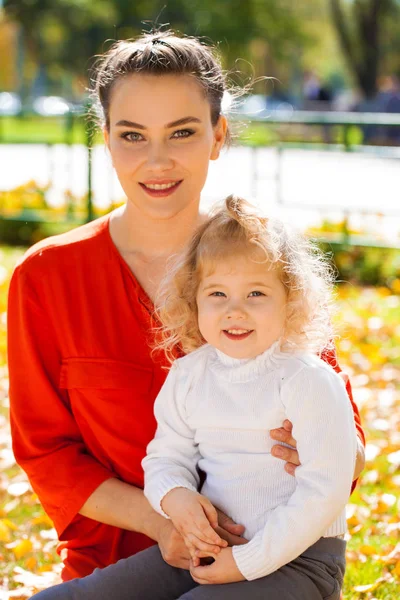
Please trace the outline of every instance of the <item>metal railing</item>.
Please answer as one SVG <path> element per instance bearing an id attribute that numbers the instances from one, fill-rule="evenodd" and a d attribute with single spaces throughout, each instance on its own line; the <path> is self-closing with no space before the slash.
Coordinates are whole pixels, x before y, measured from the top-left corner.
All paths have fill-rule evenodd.
<path id="1" fill-rule="evenodd" d="M 366 151 L 380 157 L 400 158 L 398 148 L 355 144 L 350 134 L 355 125 L 360 128 L 373 127 L 386 128 L 399 128 L 400 136 L 400 114 L 344 112 L 285 111 L 272 113 L 266 116 L 254 116 L 239 115 L 239 120 L 252 123 L 268 129 L 275 128 L 278 140 L 274 145 L 277 155 L 277 170 L 275 176 L 277 187 L 277 200 L 282 206 L 291 207 L 284 201 L 281 188 L 282 182 L 281 166 L 284 153 L 288 148 L 316 149 L 354 151 Z M 92 220 L 95 216 L 93 197 L 93 178 L 92 151 L 95 140 L 95 125 L 92 117 L 85 113 L 68 112 L 57 120 L 60 132 L 57 141 L 54 137 L 50 142 L 48 135 L 36 136 L 34 140 L 17 139 L 7 135 L 4 118 L 11 118 L 0 116 L 0 144 L 38 144 L 45 145 L 50 149 L 58 143 L 71 147 L 76 143 L 78 136 L 86 148 L 87 172 L 87 188 L 84 217 L 74 218 L 73 200 L 67 196 L 65 203 L 64 220 L 71 223 Z M 333 126 L 340 127 L 342 131 L 342 143 L 296 141 L 283 141 L 278 129 L 284 127 L 286 133 L 288 129 L 299 125 L 309 127 L 322 127 L 326 133 Z M 256 189 L 261 175 L 256 166 L 259 147 L 252 145 L 249 150 L 252 154 L 252 180 L 253 190 Z M 0 204 L 0 219 L 7 220 L 7 218 L 27 220 L 31 211 L 33 220 L 36 212 L 26 209 L 11 216 L 3 213 Z M 352 208 L 348 207 L 344 212 L 342 243 L 351 243 L 351 238 L 349 234 L 347 224 Z M 325 205 L 308 205 L 302 204 L 302 208 L 324 211 L 329 207 Z M 400 209 L 394 208 L 393 216 L 400 217 Z M 22 121 L 30 117 L 22 116 Z"/>

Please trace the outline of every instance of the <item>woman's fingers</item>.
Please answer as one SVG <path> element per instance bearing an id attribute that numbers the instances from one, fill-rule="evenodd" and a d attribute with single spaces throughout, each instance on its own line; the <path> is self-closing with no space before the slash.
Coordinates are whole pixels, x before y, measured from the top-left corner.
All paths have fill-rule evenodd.
<path id="1" fill-rule="evenodd" d="M 222 538 L 227 541 L 229 546 L 240 545 L 244 544 L 248 542 L 248 540 L 240 536 L 229 532 L 225 530 L 220 527 L 217 527 L 216 531 L 220 534 L 221 538 Z"/>
<path id="2" fill-rule="evenodd" d="M 278 445 L 273 446 L 271 450 L 271 454 L 275 457 L 280 458 L 288 463 L 292 463 L 295 467 L 300 465 L 299 455 L 296 449 L 292 449 L 278 444 Z"/>
<path id="3" fill-rule="evenodd" d="M 289 428 L 283 427 L 279 428 L 270 430 L 270 434 L 272 439 L 289 445 L 296 449 L 297 446 L 297 442 L 292 436 L 292 427 Z M 285 421 L 285 423 L 290 423 L 289 421 Z"/>
<path id="4" fill-rule="evenodd" d="M 296 465 L 292 463 L 286 463 L 284 466 L 285 471 L 289 474 L 293 476 L 295 475 L 295 471 L 298 465 Z"/>
<path id="5" fill-rule="evenodd" d="M 243 534 L 245 529 L 243 525 L 235 523 L 232 519 L 220 510 L 216 508 L 218 519 L 218 526 L 222 529 L 229 533 L 236 535 L 234 536 L 239 536 Z"/>
<path id="6" fill-rule="evenodd" d="M 291 433 L 293 428 L 293 424 L 292 423 L 289 419 L 285 419 L 283 423 L 283 428 L 287 431 Z"/>
<path id="7" fill-rule="evenodd" d="M 286 463 L 284 468 L 289 475 L 294 475 L 296 467 L 300 465 L 299 455 L 296 449 L 298 444 L 292 435 L 292 424 L 287 418 L 284 422 L 282 427 L 270 430 L 270 434 L 272 439 L 282 443 L 281 444 L 274 445 L 271 450 L 271 454 L 275 457 L 284 460 Z M 283 443 L 291 447 L 284 446 Z"/>

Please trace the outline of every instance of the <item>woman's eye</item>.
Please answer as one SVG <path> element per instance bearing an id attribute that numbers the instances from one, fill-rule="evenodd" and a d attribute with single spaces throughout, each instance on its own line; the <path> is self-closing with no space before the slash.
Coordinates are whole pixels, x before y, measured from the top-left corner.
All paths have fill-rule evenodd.
<path id="1" fill-rule="evenodd" d="M 121 137 L 125 140 L 126 140 L 130 142 L 136 142 L 141 141 L 142 137 L 142 135 L 136 132 L 126 132 L 121 135 Z"/>
<path id="2" fill-rule="evenodd" d="M 190 129 L 183 129 L 175 132 L 174 133 L 172 137 L 179 138 L 185 138 L 189 137 L 195 133 L 195 131 Z"/>
<path id="3" fill-rule="evenodd" d="M 251 297 L 257 297 L 264 296 L 265 294 L 259 291 L 253 291 L 248 295 Z"/>

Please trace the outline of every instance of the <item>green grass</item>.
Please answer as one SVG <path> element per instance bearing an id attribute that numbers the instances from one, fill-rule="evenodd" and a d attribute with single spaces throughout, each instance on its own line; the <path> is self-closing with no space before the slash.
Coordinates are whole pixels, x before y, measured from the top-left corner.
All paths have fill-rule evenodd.
<path id="1" fill-rule="evenodd" d="M 74 116 L 72 128 L 68 122 L 68 118 L 64 116 L 56 117 L 43 117 L 31 115 L 16 117 L 0 117 L 0 143 L 36 143 L 63 144 L 67 143 L 74 144 L 86 144 L 85 118 L 81 116 Z M 99 131 L 94 142 L 97 143 L 101 142 L 101 135 Z"/>

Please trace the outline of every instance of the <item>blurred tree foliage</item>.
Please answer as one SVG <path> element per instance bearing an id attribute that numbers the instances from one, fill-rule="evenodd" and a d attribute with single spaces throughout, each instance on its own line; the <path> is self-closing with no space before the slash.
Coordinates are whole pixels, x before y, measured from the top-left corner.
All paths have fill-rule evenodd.
<path id="1" fill-rule="evenodd" d="M 133 37 L 142 31 L 168 23 L 171 27 L 189 35 L 204 36 L 209 41 L 217 42 L 226 68 L 236 70 L 246 77 L 272 75 L 291 83 L 291 87 L 300 89 L 303 70 L 324 64 L 324 77 L 329 64 L 330 75 L 350 73 L 353 80 L 367 96 L 374 95 L 377 75 L 400 71 L 400 0 L 303 0 L 297 3 L 290 0 L 165 0 L 36 0 L 4 0 L 4 13 L 8 19 L 20 24 L 27 57 L 37 66 L 35 76 L 47 77 L 46 86 L 49 92 L 62 93 L 81 77 L 80 85 L 74 88 L 76 95 L 81 95 L 87 82 L 84 76 L 88 71 L 93 56 L 103 52 L 110 45 L 104 41 Z M 260 84 L 256 91 L 265 92 L 265 85 Z M 340 55 L 341 46 L 347 66 Z M 334 36 L 334 27 L 339 34 L 337 40 Z"/>
<path id="2" fill-rule="evenodd" d="M 62 76 L 75 76 L 84 74 L 90 65 L 90 57 L 102 52 L 109 46 L 103 40 L 112 40 L 136 36 L 142 31 L 168 23 L 171 27 L 189 35 L 206 36 L 206 41 L 218 42 L 226 69 L 234 69 L 237 57 L 242 59 L 236 69 L 246 76 L 265 74 L 275 75 L 277 71 L 276 64 L 292 61 L 299 49 L 312 42 L 305 33 L 298 9 L 290 0 L 233 0 L 138 0 L 61 0 L 5 0 L 4 6 L 6 17 L 20 24 L 28 53 L 34 58 L 40 72 L 45 72 L 54 89 Z"/>
<path id="3" fill-rule="evenodd" d="M 373 98 L 377 91 L 377 82 L 381 64 L 384 60 L 390 70 L 390 61 L 388 54 L 396 54 L 397 64 L 391 64 L 392 70 L 400 72 L 400 58 L 398 53 L 400 28 L 400 0 L 329 0 L 333 20 L 343 52 L 359 86 L 367 98 Z"/>

